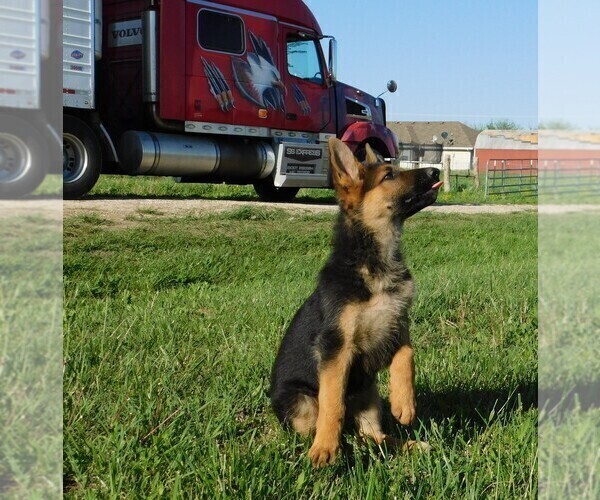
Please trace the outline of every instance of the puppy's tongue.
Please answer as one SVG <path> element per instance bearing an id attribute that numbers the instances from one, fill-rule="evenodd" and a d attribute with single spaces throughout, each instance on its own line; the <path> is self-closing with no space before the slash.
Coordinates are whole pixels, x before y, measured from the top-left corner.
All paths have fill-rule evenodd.
<path id="1" fill-rule="evenodd" d="M 443 185 L 445 183 L 442 181 L 440 181 L 436 183 L 432 186 L 432 189 L 437 189 Z"/>

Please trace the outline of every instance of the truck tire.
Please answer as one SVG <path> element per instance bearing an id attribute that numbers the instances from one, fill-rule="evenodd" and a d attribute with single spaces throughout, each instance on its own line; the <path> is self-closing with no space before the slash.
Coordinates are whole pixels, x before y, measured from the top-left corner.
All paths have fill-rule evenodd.
<path id="1" fill-rule="evenodd" d="M 63 121 L 63 198 L 68 199 L 76 199 L 88 193 L 96 183 L 101 172 L 102 156 L 100 144 L 94 132 L 83 120 L 66 114 Z"/>
<path id="2" fill-rule="evenodd" d="M 366 157 L 366 144 L 361 144 L 363 145 L 359 146 L 355 152 L 355 156 L 359 161 L 364 162 Z M 373 151 L 373 152 L 383 160 L 386 156 L 387 155 L 382 154 L 377 146 L 370 145 Z"/>
<path id="3" fill-rule="evenodd" d="M 293 200 L 300 188 L 294 187 L 278 187 L 274 186 L 272 177 L 269 177 L 253 184 L 255 190 L 261 200 L 269 202 L 288 202 Z"/>
<path id="4" fill-rule="evenodd" d="M 0 199 L 11 199 L 23 197 L 34 191 L 44 180 L 48 167 L 45 162 L 48 155 L 43 154 L 46 149 L 45 139 L 32 124 L 13 116 L 1 115 L 0 120 L 2 127 L 0 131 Z"/>

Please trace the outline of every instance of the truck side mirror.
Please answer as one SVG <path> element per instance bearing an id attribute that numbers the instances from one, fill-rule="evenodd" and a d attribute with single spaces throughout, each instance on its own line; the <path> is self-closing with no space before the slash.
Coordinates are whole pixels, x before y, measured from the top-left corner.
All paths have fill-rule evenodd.
<path id="1" fill-rule="evenodd" d="M 394 93 L 397 89 L 397 84 L 394 80 L 390 80 L 387 84 L 387 89 L 390 93 Z"/>
<path id="2" fill-rule="evenodd" d="M 330 78 L 332 82 L 337 81 L 337 40 L 334 38 L 330 38 L 329 43 L 328 68 Z"/>

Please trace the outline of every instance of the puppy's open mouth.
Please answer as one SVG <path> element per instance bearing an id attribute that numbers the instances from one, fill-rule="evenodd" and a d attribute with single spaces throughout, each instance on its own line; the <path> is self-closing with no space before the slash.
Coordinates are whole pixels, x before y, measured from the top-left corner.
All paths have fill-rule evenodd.
<path id="1" fill-rule="evenodd" d="M 439 181 L 435 183 L 428 189 L 424 191 L 416 193 L 403 201 L 406 217 L 408 217 L 416 213 L 435 202 L 439 188 L 443 185 L 443 181 Z"/>

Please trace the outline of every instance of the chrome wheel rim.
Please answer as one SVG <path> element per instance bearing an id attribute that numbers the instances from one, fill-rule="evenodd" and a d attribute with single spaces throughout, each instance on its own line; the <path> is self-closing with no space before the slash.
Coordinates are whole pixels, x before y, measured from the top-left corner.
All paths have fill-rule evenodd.
<path id="1" fill-rule="evenodd" d="M 0 133 L 0 183 L 10 183 L 15 182 L 23 178 L 30 170 L 32 166 L 32 156 L 29 149 L 23 140 L 16 136 L 6 133 Z"/>
<path id="2" fill-rule="evenodd" d="M 77 137 L 66 132 L 63 136 L 63 181 L 66 183 L 71 183 L 80 179 L 87 170 L 89 162 L 87 151 L 82 141 Z"/>

